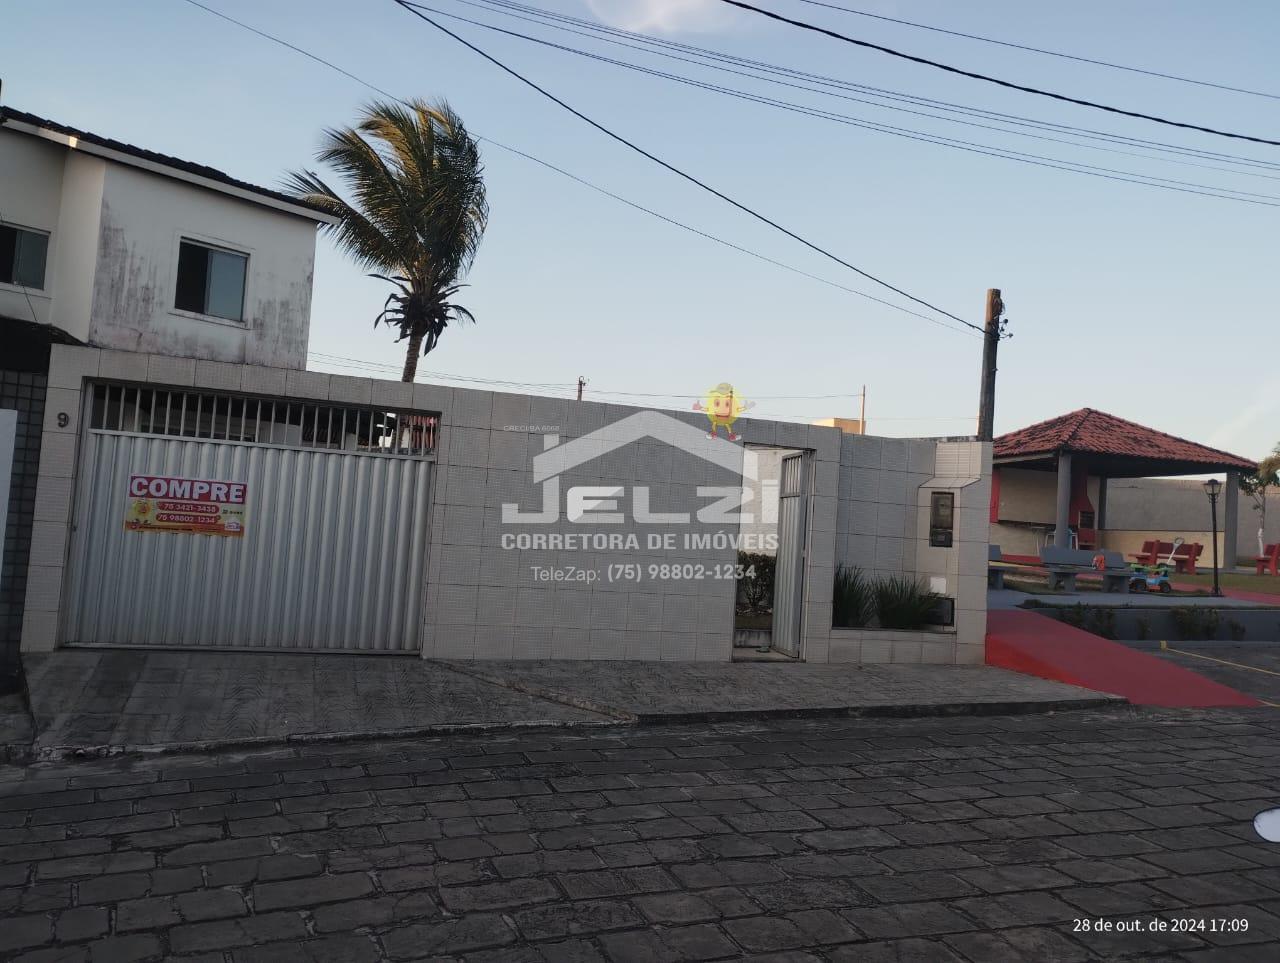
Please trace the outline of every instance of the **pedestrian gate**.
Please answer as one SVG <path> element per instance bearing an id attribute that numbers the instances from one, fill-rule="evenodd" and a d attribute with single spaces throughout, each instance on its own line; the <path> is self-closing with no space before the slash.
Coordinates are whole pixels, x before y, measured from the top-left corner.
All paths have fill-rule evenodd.
<path id="1" fill-rule="evenodd" d="M 427 530 L 436 418 L 369 408 L 94 383 L 86 392 L 68 580 L 69 614 L 61 636 L 69 644 L 321 650 L 418 651 L 426 572 Z M 235 502 L 223 517 L 214 503 L 182 500 L 209 494 L 195 482 L 228 483 L 212 492 Z"/>
<path id="2" fill-rule="evenodd" d="M 778 546 L 776 561 L 772 637 L 772 647 L 795 658 L 800 656 L 800 647 L 808 506 L 808 457 L 802 453 L 783 457 L 779 487 Z"/>

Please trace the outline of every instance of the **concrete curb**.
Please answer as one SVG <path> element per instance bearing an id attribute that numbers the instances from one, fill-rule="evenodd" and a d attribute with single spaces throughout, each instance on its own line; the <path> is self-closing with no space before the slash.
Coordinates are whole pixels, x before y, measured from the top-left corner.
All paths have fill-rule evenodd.
<path id="1" fill-rule="evenodd" d="M 233 738 L 172 743 L 74 745 L 68 746 L 42 745 L 38 736 L 32 746 L 28 762 L 87 760 L 130 755 L 141 756 L 176 754 L 206 754 L 242 749 L 246 750 L 295 747 L 304 745 L 359 742 L 441 736 L 482 735 L 496 732 L 562 729 L 615 728 L 619 723 L 612 721 L 559 721 L 534 720 L 517 722 L 444 724 L 376 730 L 342 731 L 327 733 L 302 733 L 289 735 Z"/>
<path id="2" fill-rule="evenodd" d="M 640 721 L 641 717 L 603 703 L 526 683 L 488 672 L 471 664 L 430 660 L 436 665 L 446 670 L 470 677 L 486 683 L 566 706 L 596 713 L 623 722 L 634 723 Z"/>
<path id="3" fill-rule="evenodd" d="M 1129 703 L 1123 697 L 1101 695 L 1078 699 L 1044 700 L 1003 700 L 986 702 L 920 703 L 849 706 L 828 706 L 676 712 L 633 713 L 585 698 L 494 674 L 473 666 L 454 663 L 436 663 L 444 668 L 498 686 L 568 706 L 611 716 L 621 721 L 647 726 L 655 725 L 747 721 L 761 719 L 865 717 L 914 718 L 933 716 L 990 715 L 1011 715 L 1121 706 Z"/>

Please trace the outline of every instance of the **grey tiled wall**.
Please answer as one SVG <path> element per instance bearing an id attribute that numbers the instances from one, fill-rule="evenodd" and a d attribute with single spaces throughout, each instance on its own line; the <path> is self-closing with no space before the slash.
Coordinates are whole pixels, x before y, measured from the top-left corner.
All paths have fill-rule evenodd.
<path id="1" fill-rule="evenodd" d="M 41 372 L 0 370 L 0 408 L 17 410 L 17 432 L 9 492 L 6 530 L 3 534 L 3 553 L 0 559 L 0 692 L 6 688 L 6 680 L 16 677 L 19 665 L 19 648 L 22 629 L 35 506 L 47 377 Z"/>

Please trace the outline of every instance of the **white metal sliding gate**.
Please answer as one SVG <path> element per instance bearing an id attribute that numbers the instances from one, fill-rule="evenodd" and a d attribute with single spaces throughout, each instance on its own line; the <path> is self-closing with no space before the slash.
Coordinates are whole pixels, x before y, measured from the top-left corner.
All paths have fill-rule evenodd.
<path id="1" fill-rule="evenodd" d="M 67 643 L 323 650 L 408 651 L 420 649 L 432 463 L 425 443 L 404 444 L 412 416 L 307 405 L 99 385 L 90 403 L 81 445 L 69 578 L 69 616 L 62 636 Z M 242 536 L 126 530 L 130 477 L 139 475 L 229 481 L 247 486 Z M 211 408 L 189 419 L 189 406 Z M 293 444 L 269 443 L 280 436 Z"/>
<path id="2" fill-rule="evenodd" d="M 808 458 L 803 454 L 796 454 L 782 459 L 779 493 L 778 534 L 779 541 L 776 560 L 772 638 L 772 646 L 779 651 L 795 657 L 800 655 L 800 640 L 807 524 Z"/>

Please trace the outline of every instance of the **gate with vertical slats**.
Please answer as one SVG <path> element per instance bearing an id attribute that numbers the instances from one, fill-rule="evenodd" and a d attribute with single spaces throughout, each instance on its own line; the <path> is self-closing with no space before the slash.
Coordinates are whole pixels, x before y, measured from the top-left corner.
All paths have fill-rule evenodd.
<path id="1" fill-rule="evenodd" d="M 89 392 L 81 442 L 68 586 L 70 604 L 62 635 L 68 644 L 402 652 L 419 650 L 426 571 L 427 531 L 435 420 L 426 416 L 373 409 L 99 384 Z M 132 474 L 227 481 L 246 485 L 245 520 L 241 537 L 131 530 L 124 525 Z"/>
<path id="2" fill-rule="evenodd" d="M 803 453 L 785 457 L 781 464 L 778 517 L 778 547 L 776 559 L 772 638 L 772 647 L 795 658 L 800 656 L 804 570 L 808 508 L 808 457 Z"/>

